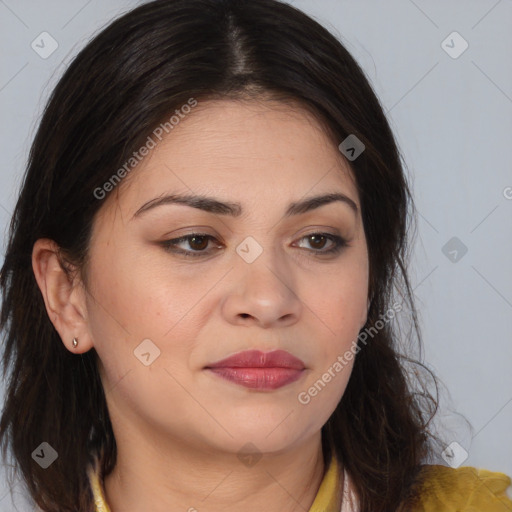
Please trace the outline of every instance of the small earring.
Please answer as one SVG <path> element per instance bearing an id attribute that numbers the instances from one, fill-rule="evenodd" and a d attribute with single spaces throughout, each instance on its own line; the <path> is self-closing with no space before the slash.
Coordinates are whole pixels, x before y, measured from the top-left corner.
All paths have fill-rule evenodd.
<path id="1" fill-rule="evenodd" d="M 75 337 L 72 342 L 74 348 L 76 348 L 78 344 L 78 339 Z"/>

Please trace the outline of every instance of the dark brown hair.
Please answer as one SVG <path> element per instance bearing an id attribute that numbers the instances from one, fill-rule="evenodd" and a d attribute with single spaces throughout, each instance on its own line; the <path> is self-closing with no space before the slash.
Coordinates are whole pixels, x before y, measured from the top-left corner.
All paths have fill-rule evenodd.
<path id="1" fill-rule="evenodd" d="M 391 306 L 397 289 L 412 326 L 403 336 L 420 344 L 420 333 L 406 268 L 414 209 L 399 152 L 383 110 L 362 70 L 340 42 L 317 22 L 289 5 L 273 0 L 158 0 L 143 5 L 117 19 L 95 37 L 71 63 L 50 97 L 31 149 L 27 170 L 10 227 L 10 235 L 0 280 L 3 297 L 0 325 L 4 333 L 3 371 L 10 376 L 0 428 L 4 458 L 9 447 L 33 500 L 46 512 L 92 511 L 93 505 L 85 470 L 94 455 L 102 452 L 101 470 L 106 476 L 116 464 L 116 444 L 99 375 L 95 349 L 76 356 L 66 349 L 49 319 L 31 267 L 31 251 L 37 238 L 52 238 L 62 250 L 62 264 L 77 267 L 86 283 L 86 266 L 91 227 L 103 203 L 95 194 L 146 140 L 150 132 L 192 97 L 199 101 L 218 98 L 270 98 L 298 103 L 315 114 L 336 146 L 352 133 L 366 146 L 362 154 L 350 163 L 358 188 L 369 255 L 371 304 L 365 329 L 372 327 Z M 404 507 L 422 463 L 431 453 L 433 436 L 428 432 L 429 423 L 437 408 L 437 391 L 434 399 L 414 368 L 423 368 L 399 352 L 396 329 L 388 321 L 357 354 L 349 383 L 340 403 L 321 431 L 326 462 L 334 454 L 348 470 L 359 496 L 362 512 L 390 512 Z M 31 453 L 44 440 L 58 451 L 59 458 L 45 471 L 34 462 Z"/>

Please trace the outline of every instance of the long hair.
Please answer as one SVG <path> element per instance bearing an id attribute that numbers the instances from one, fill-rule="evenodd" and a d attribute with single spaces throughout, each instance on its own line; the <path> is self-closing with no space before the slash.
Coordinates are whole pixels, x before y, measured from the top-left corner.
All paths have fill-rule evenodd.
<path id="1" fill-rule="evenodd" d="M 142 5 L 117 19 L 93 38 L 71 63 L 50 96 L 31 149 L 28 164 L 10 227 L 9 239 L 0 279 L 3 300 L 0 321 L 3 334 L 3 373 L 9 377 L 0 431 L 4 459 L 9 449 L 32 498 L 45 512 L 88 512 L 94 509 L 85 467 L 100 453 L 102 474 L 108 475 L 116 464 L 116 445 L 94 349 L 78 356 L 67 351 L 49 318 L 31 266 L 32 247 L 38 238 L 50 238 L 59 245 L 63 268 L 76 267 L 87 284 L 87 260 L 91 229 L 103 202 L 98 191 L 133 154 L 161 123 L 192 98 L 199 102 L 210 99 L 270 98 L 299 105 L 314 114 L 336 146 L 353 134 L 366 146 L 358 158 L 349 162 L 358 189 L 369 256 L 369 295 L 371 303 L 364 331 L 372 327 L 388 311 L 397 291 L 413 325 L 408 335 L 422 341 L 407 272 L 408 251 L 414 208 L 398 149 L 384 112 L 363 71 L 341 43 L 322 26 L 295 8 L 275 0 L 157 0 Z M 326 461 L 335 455 L 351 475 L 363 512 L 389 512 L 404 507 L 411 495 L 418 472 L 432 449 L 429 423 L 437 408 L 437 382 L 435 399 L 399 349 L 394 322 L 385 322 L 359 350 L 345 394 L 322 430 L 322 444 Z M 58 451 L 58 459 L 45 470 L 33 461 L 32 453 L 44 440 Z"/>

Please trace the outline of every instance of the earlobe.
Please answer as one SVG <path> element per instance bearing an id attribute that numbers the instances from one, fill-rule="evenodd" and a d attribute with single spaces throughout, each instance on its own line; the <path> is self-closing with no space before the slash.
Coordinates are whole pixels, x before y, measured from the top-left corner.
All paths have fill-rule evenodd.
<path id="1" fill-rule="evenodd" d="M 38 239 L 34 245 L 32 253 L 32 265 L 35 277 L 42 295 L 49 318 L 67 349 L 74 353 L 82 353 L 88 351 L 93 345 L 89 332 L 86 316 L 86 309 L 85 298 L 82 292 L 82 285 L 77 278 L 72 278 L 62 265 L 58 245 L 51 239 Z"/>

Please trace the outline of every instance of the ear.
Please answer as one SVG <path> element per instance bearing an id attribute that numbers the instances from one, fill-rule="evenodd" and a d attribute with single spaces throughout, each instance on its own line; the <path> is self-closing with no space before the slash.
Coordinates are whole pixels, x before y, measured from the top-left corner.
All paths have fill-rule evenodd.
<path id="1" fill-rule="evenodd" d="M 89 332 L 85 296 L 85 290 L 82 282 L 77 273 L 74 277 L 62 267 L 59 252 L 59 246 L 51 239 L 38 239 L 33 246 L 32 257 L 32 265 L 36 280 L 41 291 L 48 315 L 50 320 L 59 334 L 66 348 L 74 353 L 83 353 L 91 349 L 94 345 Z M 77 347 L 72 346 L 74 337 L 79 341 Z"/>

